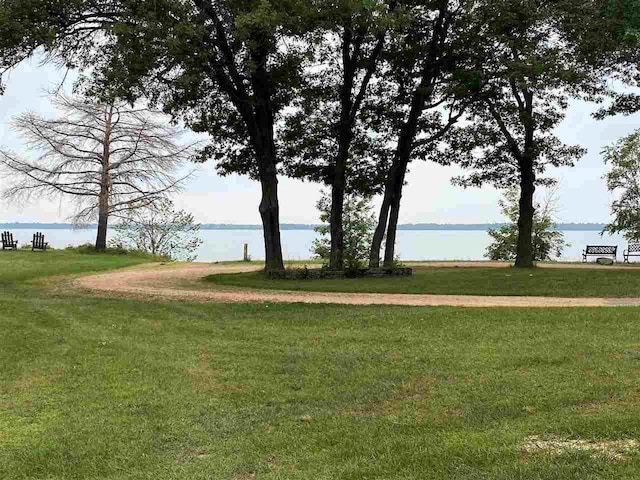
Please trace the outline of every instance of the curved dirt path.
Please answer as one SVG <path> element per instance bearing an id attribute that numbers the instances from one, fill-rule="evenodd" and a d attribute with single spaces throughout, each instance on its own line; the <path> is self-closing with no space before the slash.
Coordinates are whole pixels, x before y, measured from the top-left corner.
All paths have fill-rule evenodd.
<path id="1" fill-rule="evenodd" d="M 205 288 L 197 283 L 204 276 L 219 273 L 230 273 L 256 271 L 260 268 L 255 265 L 191 263 L 187 264 L 152 264 L 82 277 L 74 281 L 75 286 L 108 295 L 132 296 L 138 298 L 156 297 L 156 298 L 219 302 L 268 302 L 367 305 L 448 306 L 477 307 L 591 307 L 614 306 L 640 306 L 640 298 L 572 298 L 550 297 L 498 296 L 408 294 L 308 292 L 248 289 L 237 287 L 224 287 L 211 284 Z M 491 262 L 432 262 L 419 265 L 458 267 L 506 267 L 505 263 Z M 599 266 L 584 266 L 575 264 L 563 265 L 546 264 L 543 268 L 603 268 Z"/>

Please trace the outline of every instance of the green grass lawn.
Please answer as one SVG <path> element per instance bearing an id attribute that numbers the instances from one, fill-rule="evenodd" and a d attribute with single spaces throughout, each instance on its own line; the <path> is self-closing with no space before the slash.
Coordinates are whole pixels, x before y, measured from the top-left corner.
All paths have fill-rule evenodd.
<path id="1" fill-rule="evenodd" d="M 225 305 L 95 298 L 47 293 L 27 280 L 46 275 L 112 268 L 142 261 L 125 257 L 81 256 L 59 252 L 43 254 L 0 254 L 0 269 L 3 273 L 0 300 L 0 478 L 5 479 L 483 479 L 637 479 L 640 475 L 640 451 L 614 459 L 578 451 L 561 451 L 558 455 L 524 454 L 520 445 L 531 435 L 602 441 L 640 439 L 640 323 L 637 309 L 480 309 L 279 305 L 271 304 Z"/>
<path id="2" fill-rule="evenodd" d="M 106 254 L 86 254 L 71 250 L 51 250 L 44 252 L 33 252 L 26 250 L 0 251 L 0 284 L 7 288 L 20 287 L 22 282 L 39 279 L 43 277 L 74 274 L 86 272 L 95 272 L 135 265 L 151 261 L 141 254 L 128 255 Z"/>
<path id="3" fill-rule="evenodd" d="M 505 268 L 489 268 L 421 267 L 414 267 L 414 275 L 407 277 L 401 277 L 312 280 L 270 280 L 264 272 L 229 274 L 219 274 L 208 276 L 205 280 L 219 285 L 236 286 L 263 289 L 318 291 L 331 292 L 350 292 L 432 294 L 504 295 L 587 297 L 640 297 L 640 269 L 567 269 L 549 268 L 527 269 Z"/>

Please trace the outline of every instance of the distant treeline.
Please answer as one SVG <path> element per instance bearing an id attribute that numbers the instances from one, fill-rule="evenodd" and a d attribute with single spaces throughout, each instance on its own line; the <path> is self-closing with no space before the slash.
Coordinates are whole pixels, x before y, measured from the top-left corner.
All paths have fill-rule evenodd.
<path id="1" fill-rule="evenodd" d="M 474 224 L 450 224 L 421 223 L 417 224 L 406 224 L 398 226 L 398 230 L 429 231 L 485 231 L 491 228 L 498 228 L 504 224 L 498 223 Z M 4 224 L 0 224 L 0 229 L 31 229 L 36 230 L 59 229 L 71 229 L 75 227 L 71 224 L 57 223 L 8 223 Z M 605 225 L 598 223 L 561 223 L 557 225 L 558 230 L 565 231 L 602 231 Z M 262 225 L 220 224 L 201 224 L 201 230 L 262 230 Z M 310 224 L 280 224 L 281 230 L 313 230 L 318 225 Z M 87 228 L 95 229 L 98 225 L 90 224 Z"/>

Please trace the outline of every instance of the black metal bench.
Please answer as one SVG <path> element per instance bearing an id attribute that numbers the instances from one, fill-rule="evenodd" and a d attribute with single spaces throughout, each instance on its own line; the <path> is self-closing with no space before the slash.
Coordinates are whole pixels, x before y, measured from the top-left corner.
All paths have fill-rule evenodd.
<path id="1" fill-rule="evenodd" d="M 1 236 L 2 244 L 2 250 L 12 250 L 17 248 L 18 242 L 13 240 L 13 236 L 11 232 L 5 231 L 6 232 L 2 232 Z"/>
<path id="2" fill-rule="evenodd" d="M 44 234 L 40 233 L 41 232 L 37 232 L 33 235 L 32 246 L 32 251 L 39 250 L 44 251 L 48 248 L 48 244 L 45 240 Z"/>
<path id="3" fill-rule="evenodd" d="M 640 243 L 631 243 L 633 244 L 629 244 L 627 249 L 623 253 L 624 261 L 625 263 L 629 263 L 629 257 L 634 256 L 640 256 Z"/>
<path id="4" fill-rule="evenodd" d="M 588 245 L 583 252 L 583 262 L 586 262 L 589 256 L 606 257 L 612 257 L 613 261 L 617 260 L 617 246 L 590 245 Z"/>

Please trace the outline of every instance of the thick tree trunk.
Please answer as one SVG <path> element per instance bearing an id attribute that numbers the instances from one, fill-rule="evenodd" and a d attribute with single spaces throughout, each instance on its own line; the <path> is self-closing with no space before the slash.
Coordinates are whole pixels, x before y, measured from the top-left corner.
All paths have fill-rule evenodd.
<path id="1" fill-rule="evenodd" d="M 108 213 L 101 207 L 98 218 L 98 227 L 96 240 L 95 247 L 96 251 L 105 251 L 107 243 L 108 217 Z"/>
<path id="2" fill-rule="evenodd" d="M 523 158 L 520 162 L 521 177 L 520 188 L 518 231 L 518 237 L 516 249 L 516 258 L 515 267 L 529 268 L 534 267 L 533 230 L 533 221 L 535 211 L 533 201 L 535 190 L 535 174 L 533 168 L 533 161 L 529 158 Z"/>
<path id="3" fill-rule="evenodd" d="M 284 266 L 281 243 L 279 220 L 278 183 L 275 167 L 272 171 L 261 176 L 262 196 L 259 209 L 263 225 L 263 229 L 265 249 L 265 270 L 269 271 L 284 270 Z"/>
<path id="4" fill-rule="evenodd" d="M 388 195 L 387 187 L 385 189 L 385 193 L 381 207 L 377 225 L 373 235 L 369 261 L 369 268 L 378 268 L 380 263 L 380 255 L 382 243 L 383 242 L 387 225 L 391 202 L 390 191 Z"/>
<path id="5" fill-rule="evenodd" d="M 270 74 L 267 70 L 267 63 L 270 39 L 259 33 L 254 33 L 253 38 L 257 46 L 251 53 L 256 66 L 251 78 L 254 92 L 254 103 L 252 112 L 247 112 L 247 105 L 241 105 L 250 132 L 254 150 L 257 158 L 262 194 L 259 210 L 262 219 L 265 248 L 265 271 L 284 270 L 284 264 L 281 245 L 279 218 L 278 184 L 277 173 L 277 155 L 274 138 L 274 117 L 272 105 L 272 87 Z"/>
<path id="6" fill-rule="evenodd" d="M 329 224 L 331 243 L 329 265 L 330 270 L 342 270 L 344 267 L 344 232 L 343 217 L 345 192 L 344 183 L 334 182 L 332 186 L 331 198 L 330 225 Z"/>
<path id="7" fill-rule="evenodd" d="M 339 140 L 340 145 L 339 150 L 334 167 L 334 174 L 332 179 L 331 206 L 329 224 L 331 242 L 331 246 L 329 262 L 329 268 L 333 270 L 342 270 L 344 267 L 344 225 L 343 221 L 344 205 L 346 185 L 346 171 L 349 148 L 351 140 L 351 135 L 350 130 L 341 132 Z M 350 126 L 346 125 L 344 129 L 350 129 Z"/>
<path id="8" fill-rule="evenodd" d="M 395 248 L 397 228 L 399 216 L 401 192 L 398 192 L 393 198 L 390 208 L 389 223 L 388 225 L 385 249 L 384 264 L 383 264 L 385 268 L 393 268 L 395 261 Z"/>
<path id="9" fill-rule="evenodd" d="M 330 245 L 329 266 L 331 270 L 344 270 L 344 229 L 343 218 L 346 183 L 346 171 L 352 137 L 352 129 L 353 125 L 351 119 L 354 106 L 352 97 L 355 75 L 358 59 L 351 55 L 350 51 L 354 38 L 351 24 L 348 20 L 344 26 L 341 46 L 343 67 L 343 76 L 339 94 L 340 100 L 340 116 L 337 134 L 338 151 L 334 160 L 331 178 L 331 207 L 329 221 Z"/>

